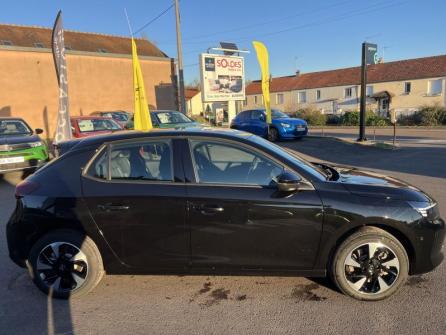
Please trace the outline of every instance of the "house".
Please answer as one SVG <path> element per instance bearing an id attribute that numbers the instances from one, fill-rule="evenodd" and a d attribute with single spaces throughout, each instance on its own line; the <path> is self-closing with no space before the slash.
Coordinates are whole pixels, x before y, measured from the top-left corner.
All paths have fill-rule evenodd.
<path id="1" fill-rule="evenodd" d="M 386 117 L 392 108 L 398 115 L 412 113 L 424 105 L 438 104 L 446 107 L 446 55 L 428 57 L 383 63 L 368 66 L 367 107 L 368 108 Z M 290 76 L 272 78 L 270 86 L 271 107 L 291 112 L 302 108 L 311 107 L 319 110 L 325 114 L 339 114 L 346 111 L 359 110 L 360 94 L 360 67 L 347 68 L 309 73 L 297 73 Z M 260 81 L 253 81 L 246 89 L 246 98 L 243 108 L 247 109 L 263 107 L 263 100 Z"/>
<path id="2" fill-rule="evenodd" d="M 54 136 L 58 106 L 58 85 L 51 48 L 52 28 L 0 24 L 0 116 L 13 116 L 25 118 L 33 128 L 43 128 L 47 137 Z M 131 39 L 127 37 L 65 30 L 64 35 L 66 50 L 70 115 L 87 115 L 96 111 L 124 110 L 132 112 L 134 104 Z M 157 109 L 177 109 L 174 85 L 172 83 L 175 78 L 174 61 L 147 39 L 136 39 L 137 48 L 145 84 L 148 103 Z"/>

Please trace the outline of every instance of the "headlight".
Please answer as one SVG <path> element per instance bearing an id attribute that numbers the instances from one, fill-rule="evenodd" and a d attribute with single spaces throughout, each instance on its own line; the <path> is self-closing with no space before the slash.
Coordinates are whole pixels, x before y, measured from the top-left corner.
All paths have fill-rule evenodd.
<path id="1" fill-rule="evenodd" d="M 285 128 L 289 128 L 292 126 L 290 124 L 284 123 L 280 123 L 281 126 Z"/>
<path id="2" fill-rule="evenodd" d="M 429 211 L 431 209 L 436 206 L 436 203 L 424 202 L 409 201 L 408 204 L 419 213 L 424 217 L 428 217 Z"/>
<path id="3" fill-rule="evenodd" d="M 31 148 L 42 146 L 44 144 L 40 141 L 35 142 L 27 143 Z"/>

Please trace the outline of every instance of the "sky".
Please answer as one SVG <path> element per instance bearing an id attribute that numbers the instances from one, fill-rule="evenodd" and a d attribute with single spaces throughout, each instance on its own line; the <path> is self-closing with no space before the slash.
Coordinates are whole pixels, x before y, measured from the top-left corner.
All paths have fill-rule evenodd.
<path id="1" fill-rule="evenodd" d="M 387 61 L 446 54 L 446 29 L 444 23 L 446 0 L 276 0 L 272 1 L 250 0 L 180 0 L 180 6 L 185 80 L 187 84 L 199 78 L 198 54 L 218 45 L 220 41 L 235 42 L 240 49 L 246 49 L 251 52 L 245 55 L 245 75 L 248 80 L 260 79 L 260 72 L 252 44 L 253 39 L 264 42 L 270 52 L 270 71 L 273 76 L 292 75 L 298 68 L 302 73 L 360 65 L 361 42 L 366 41 L 378 44 L 378 52 Z M 2 1 L 0 23 L 52 27 L 58 10 L 62 9 L 65 29 L 129 36 L 129 30 L 124 12 L 126 7 L 133 31 L 139 31 L 136 36 L 143 34 L 170 57 L 177 57 L 174 8 L 169 8 L 173 0 L 133 0 L 129 1 L 107 0 L 40 0 Z M 157 20 L 152 20 L 165 11 Z M 152 21 L 146 28 L 140 29 Z"/>

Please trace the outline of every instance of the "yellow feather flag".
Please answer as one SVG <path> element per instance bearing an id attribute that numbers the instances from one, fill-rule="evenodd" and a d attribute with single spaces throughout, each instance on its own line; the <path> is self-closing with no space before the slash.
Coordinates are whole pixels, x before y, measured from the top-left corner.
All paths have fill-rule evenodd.
<path id="1" fill-rule="evenodd" d="M 137 47 L 135 42 L 132 37 L 132 53 L 133 75 L 134 97 L 134 130 L 141 130 L 146 131 L 153 128 L 150 115 L 147 101 L 145 95 L 145 90 L 143 78 L 141 69 L 137 54 Z"/>
<path id="2" fill-rule="evenodd" d="M 255 49 L 257 56 L 258 61 L 261 69 L 262 83 L 262 90 L 264 101 L 264 107 L 265 105 L 267 124 L 271 124 L 272 120 L 271 116 L 270 95 L 270 83 L 269 64 L 269 60 L 268 51 L 266 47 L 263 43 L 257 41 L 253 41 L 253 45 Z"/>

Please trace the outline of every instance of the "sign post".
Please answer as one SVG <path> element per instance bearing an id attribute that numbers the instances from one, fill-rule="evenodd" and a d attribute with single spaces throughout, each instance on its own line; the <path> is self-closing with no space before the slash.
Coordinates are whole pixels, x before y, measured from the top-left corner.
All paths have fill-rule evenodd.
<path id="1" fill-rule="evenodd" d="M 378 62 L 377 45 L 364 42 L 362 45 L 362 50 L 361 73 L 361 83 L 360 106 L 360 123 L 359 136 L 358 141 L 366 141 L 367 139 L 365 135 L 366 111 L 366 98 L 367 76 L 367 65 L 373 64 L 377 64 Z"/>

